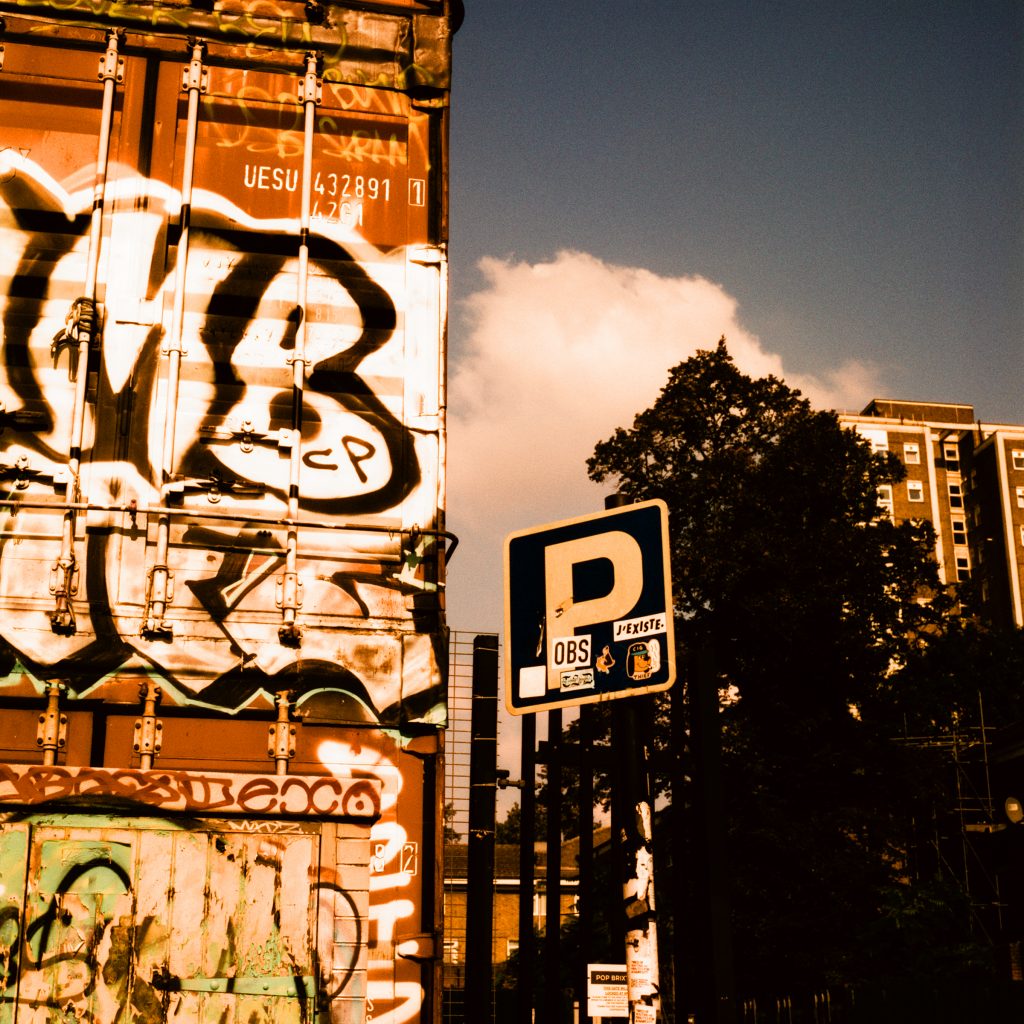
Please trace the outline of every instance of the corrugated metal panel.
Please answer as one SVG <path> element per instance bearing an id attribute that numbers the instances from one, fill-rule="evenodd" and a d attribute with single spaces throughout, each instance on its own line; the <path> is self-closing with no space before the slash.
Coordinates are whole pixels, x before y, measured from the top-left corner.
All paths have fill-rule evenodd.
<path id="1" fill-rule="evenodd" d="M 130 45 L 152 52 L 169 52 L 189 38 L 200 39 L 211 47 L 211 55 L 220 61 L 250 66 L 258 63 L 301 66 L 304 53 L 316 52 L 332 80 L 423 92 L 443 91 L 450 88 L 451 32 L 444 2 L 419 3 L 413 0 L 361 1 L 356 9 L 343 4 L 276 0 L 221 0 L 189 4 L 159 0 L 126 3 L 121 0 L 66 0 L 0 0 L 0 16 L 7 18 L 6 34 L 31 33 L 38 41 L 52 36 L 74 41 L 88 41 L 92 34 L 118 29 L 126 34 Z"/>
<path id="2" fill-rule="evenodd" d="M 429 217 L 438 183 L 429 155 L 435 125 L 405 94 L 325 81 L 306 134 L 301 77 L 270 70 L 211 66 L 197 46 L 171 61 L 114 56 L 114 72 L 97 84 L 96 53 L 16 41 L 6 46 L 0 187 L 7 204 L 0 221 L 4 375 L 0 387 L 5 417 L 0 465 L 8 490 L 0 568 L 3 639 L 38 672 L 68 679 L 80 694 L 112 670 L 154 665 L 185 699 L 232 709 L 283 686 L 302 690 L 302 679 L 341 674 L 379 719 L 442 718 L 437 562 L 442 539 L 444 251 L 431 242 Z M 96 148 L 106 123 L 111 135 L 101 176 Z M 303 210 L 304 151 L 307 155 L 309 200 Z"/>
<path id="3" fill-rule="evenodd" d="M 409 0 L 354 5 L 224 0 L 206 4 L 0 0 L 0 714 L 12 716 L 0 786 L 0 1024 L 51 1019 L 237 1021 L 425 1022 L 436 1017 L 439 744 L 432 730 L 443 726 L 446 635 L 443 620 L 446 265 L 446 110 L 450 60 L 449 3 Z"/>

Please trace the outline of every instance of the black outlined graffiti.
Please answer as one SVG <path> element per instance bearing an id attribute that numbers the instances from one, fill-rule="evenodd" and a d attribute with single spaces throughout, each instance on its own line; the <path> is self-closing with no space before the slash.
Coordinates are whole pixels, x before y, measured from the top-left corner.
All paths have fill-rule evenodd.
<path id="1" fill-rule="evenodd" d="M 282 689 L 282 681 L 327 663 L 325 647 L 258 658 L 257 648 L 267 642 L 246 634 L 253 607 L 273 609 L 275 578 L 282 570 L 280 536 L 261 522 L 185 527 L 174 541 L 175 551 L 208 551 L 221 560 L 212 572 L 176 569 L 177 601 L 205 614 L 220 636 L 223 653 L 212 659 L 182 654 L 181 645 L 140 641 L 111 569 L 145 533 L 133 518 L 130 530 L 112 520 L 92 521 L 76 545 L 78 602 L 88 602 L 87 625 L 70 642 L 20 646 L 19 626 L 0 623 L 0 632 L 30 671 L 44 678 L 59 675 L 79 694 L 140 653 L 169 679 L 183 698 L 235 710 L 257 693 Z M 296 316 L 280 311 L 281 282 L 293 274 L 297 238 L 279 229 L 243 229 L 220 211 L 195 204 L 192 247 L 197 263 L 222 261 L 224 271 L 196 271 L 209 290 L 189 295 L 190 345 L 201 356 L 193 373 L 210 375 L 202 409 L 189 408 L 189 424 L 202 423 L 205 433 L 180 448 L 171 483 L 179 492 L 205 494 L 211 508 L 238 508 L 237 502 L 285 501 L 284 460 L 265 439 L 283 433 L 293 420 L 294 391 L 274 388 L 265 363 L 255 387 L 246 366 L 260 331 L 277 350 L 282 369 L 295 343 Z M 307 517 L 393 516 L 423 483 L 416 432 L 402 422 L 362 368 L 396 340 L 399 320 L 395 302 L 363 248 L 316 232 L 310 239 L 310 265 L 321 286 L 349 306 L 344 329 L 319 326 L 305 389 L 310 442 L 302 458 L 308 487 L 300 488 L 300 508 Z M 5 449 L 24 461 L 31 479 L 60 473 L 68 458 L 62 447 L 66 417 L 60 387 L 68 387 L 67 355 L 55 352 L 53 367 L 40 364 L 37 330 L 54 316 L 54 295 L 67 289 L 65 263 L 81 259 L 89 220 L 64 213 L 68 198 L 51 194 L 30 176 L 25 165 L 0 193 L 7 196 L 20 247 L 3 312 L 0 354 L 8 397 L 0 443 L 0 469 L 6 474 Z M 131 328 L 135 342 L 120 355 L 110 348 L 89 354 L 91 407 L 110 417 L 83 448 L 83 463 L 98 473 L 100 501 L 147 491 L 151 504 L 162 501 L 154 450 L 164 331 L 160 322 Z M 403 614 L 417 631 L 436 629 L 436 608 L 418 600 L 433 584 L 415 569 L 421 550 L 406 565 L 358 557 L 355 565 L 333 565 L 315 577 L 333 587 L 337 596 L 307 609 L 355 619 L 371 617 L 389 591 L 418 598 Z M 166 235 L 147 227 L 150 248 L 139 303 L 159 309 L 172 274 L 176 234 L 172 220 Z M 370 700 L 355 663 L 328 674 L 387 720 L 400 716 L 392 701 L 416 699 L 425 709 L 435 703 L 408 684 Z M 9 527 L 0 538 L 0 594 L 17 586 L 11 542 L 20 529 L 42 531 L 46 513 L 0 513 Z M 168 189 L 142 179 L 129 179 L 118 186 L 150 212 L 160 212 Z M 251 433 L 237 426 L 238 409 L 263 409 L 263 421 Z M 136 230 L 130 212 L 114 212 L 115 232 Z M 324 677 L 298 686 L 299 692 L 324 685 Z M 440 686 L 439 673 L 422 681 L 428 689 Z M 245 463 L 246 444 L 258 451 Z"/>
<path id="2" fill-rule="evenodd" d="M 112 918 L 104 913 L 100 900 L 96 900 L 96 916 L 102 915 L 103 924 L 99 926 L 100 935 L 93 932 L 87 949 L 61 953 L 50 943 L 58 926 L 68 927 L 73 922 L 70 913 L 63 905 L 62 898 L 71 892 L 77 880 L 96 872 L 109 873 L 122 885 L 121 893 L 128 893 L 131 888 L 131 879 L 125 870 L 114 860 L 107 858 L 98 858 L 84 862 L 73 864 L 60 878 L 46 907 L 25 929 L 25 940 L 22 946 L 24 953 L 24 967 L 42 971 L 68 959 L 82 959 L 87 961 L 94 956 L 95 948 Z"/>
<path id="3" fill-rule="evenodd" d="M 253 655 L 239 644 L 224 622 L 227 615 L 250 590 L 284 564 L 284 553 L 280 544 L 269 531 L 256 529 L 242 529 L 233 536 L 204 527 L 192 526 L 185 530 L 184 540 L 210 550 L 224 549 L 224 556 L 216 576 L 202 580 L 186 580 L 186 584 L 227 637 L 233 650 L 247 663 Z M 273 549 L 275 553 L 267 553 L 266 549 Z"/>

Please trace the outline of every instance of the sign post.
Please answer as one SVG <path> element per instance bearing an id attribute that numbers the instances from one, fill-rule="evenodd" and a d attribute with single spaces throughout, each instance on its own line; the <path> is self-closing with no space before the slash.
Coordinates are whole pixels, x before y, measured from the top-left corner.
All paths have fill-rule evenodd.
<path id="1" fill-rule="evenodd" d="M 505 542 L 506 707 L 514 715 L 530 715 L 543 711 L 668 690 L 676 676 L 666 503 L 655 500 L 609 508 L 604 512 L 514 533 Z M 620 828 L 624 864 L 623 903 L 626 920 L 626 963 L 622 972 L 626 1012 L 631 1024 L 655 1024 L 661 1018 L 652 847 L 653 810 L 648 783 L 646 761 L 634 701 L 626 701 L 613 732 L 622 773 L 619 786 Z M 549 835 L 549 854 L 558 834 Z M 549 815 L 549 832 L 558 826 Z M 549 860 L 549 879 L 557 872 Z"/>

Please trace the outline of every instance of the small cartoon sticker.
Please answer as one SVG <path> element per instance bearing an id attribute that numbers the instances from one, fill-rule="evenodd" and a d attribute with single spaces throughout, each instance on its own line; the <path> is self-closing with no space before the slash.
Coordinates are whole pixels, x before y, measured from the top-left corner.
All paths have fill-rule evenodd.
<path id="1" fill-rule="evenodd" d="M 660 642 L 656 639 L 646 641 L 641 641 L 631 644 L 627 652 L 626 665 L 626 672 L 629 678 L 636 681 L 647 680 L 661 668 Z"/>
<path id="2" fill-rule="evenodd" d="M 611 653 L 609 645 L 604 645 L 602 652 L 596 659 L 596 667 L 598 671 L 604 674 L 608 674 L 610 670 L 616 663 Z"/>

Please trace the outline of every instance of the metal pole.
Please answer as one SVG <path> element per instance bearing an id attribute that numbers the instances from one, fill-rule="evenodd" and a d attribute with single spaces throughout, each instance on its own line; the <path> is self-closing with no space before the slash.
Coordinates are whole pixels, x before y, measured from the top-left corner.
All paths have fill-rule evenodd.
<path id="1" fill-rule="evenodd" d="M 312 193 L 312 166 L 316 107 L 321 98 L 321 85 L 318 75 L 318 56 L 309 52 L 306 59 L 306 72 L 299 89 L 299 96 L 304 108 L 304 137 L 296 307 L 297 327 L 293 352 L 289 358 L 292 365 L 293 400 L 290 434 L 291 448 L 290 452 L 287 515 L 294 520 L 299 514 L 299 489 L 302 452 L 301 444 L 305 371 L 306 363 L 308 267 Z M 278 631 L 282 643 L 297 647 L 302 638 L 297 621 L 297 611 L 301 603 L 301 588 L 297 564 L 298 530 L 289 526 L 286 539 L 285 570 L 279 581 L 278 603 L 282 610 L 283 621 Z"/>
<path id="2" fill-rule="evenodd" d="M 163 349 L 168 358 L 165 400 L 164 426 L 159 473 L 162 503 L 166 503 L 173 467 L 183 339 L 190 229 L 190 218 L 200 94 L 206 90 L 207 74 L 203 66 L 204 44 L 193 43 L 191 60 L 183 73 L 182 88 L 188 95 L 185 147 L 181 190 L 180 233 L 177 248 L 175 272 L 175 291 L 170 335 Z M 157 520 L 154 564 L 150 570 L 147 591 L 147 610 L 142 630 L 146 635 L 170 636 L 172 627 L 165 617 L 172 585 L 168 562 L 170 539 L 170 513 L 165 511 Z"/>
<path id="3" fill-rule="evenodd" d="M 492 950 L 496 782 L 498 672 L 497 636 L 481 635 L 474 639 L 473 650 L 469 822 L 467 886 L 465 1007 L 467 1021 L 490 1021 L 493 1014 L 493 963 Z"/>
<path id="4" fill-rule="evenodd" d="M 123 79 L 124 60 L 119 55 L 119 33 L 109 32 L 106 50 L 100 61 L 99 76 L 103 83 L 103 93 L 86 271 L 83 297 L 74 303 L 64 335 L 69 342 L 77 342 L 76 354 L 72 356 L 75 378 L 67 477 L 60 552 L 52 571 L 51 591 L 55 597 L 55 606 L 50 616 L 52 631 L 64 635 L 74 634 L 76 627 L 72 598 L 76 591 L 76 558 L 74 550 L 77 514 L 72 506 L 81 500 L 81 463 L 87 400 L 89 352 L 99 338 L 100 320 L 97 305 L 98 277 L 111 131 L 114 113 L 115 84 Z"/>
<path id="5" fill-rule="evenodd" d="M 717 680 L 712 653 L 706 646 L 696 649 L 689 687 L 691 746 L 694 764 L 694 819 L 697 824 L 698 878 L 706 899 L 706 948 L 710 963 L 701 971 L 700 1020 L 709 1024 L 732 1024 L 736 1019 L 736 1006 L 726 842 L 721 771 L 721 739 Z"/>
<path id="6" fill-rule="evenodd" d="M 693 963 L 687 959 L 684 938 L 684 925 L 692 911 L 686 897 L 687 888 L 684 880 L 692 870 L 687 831 L 691 817 L 685 793 L 687 768 L 684 757 L 684 750 L 689 744 L 684 687 L 678 679 L 669 696 L 672 783 L 670 817 L 672 852 L 672 869 L 668 874 L 668 897 L 673 926 L 672 959 L 672 999 L 677 1021 L 685 1022 L 694 1003 Z"/>
<path id="7" fill-rule="evenodd" d="M 586 703 L 580 707 L 579 730 L 579 894 L 578 914 L 579 934 L 579 961 L 576 984 L 582 1022 L 588 1022 L 590 1018 L 586 1011 L 587 1005 L 588 966 L 592 954 L 593 904 L 592 900 L 593 878 L 593 775 L 592 757 L 594 706 Z"/>
<path id="8" fill-rule="evenodd" d="M 532 990 L 536 964 L 536 947 L 534 925 L 536 806 L 535 775 L 536 755 L 536 714 L 526 714 L 521 717 L 521 801 L 519 869 L 520 880 L 518 937 L 519 941 L 517 987 L 518 1005 L 517 1024 L 532 1024 L 533 1018 Z"/>
<path id="9" fill-rule="evenodd" d="M 544 1012 L 541 1018 L 543 1024 L 559 1024 L 561 1007 L 560 964 L 561 858 L 561 750 L 562 712 L 560 708 L 547 712 L 548 743 L 547 786 L 547 841 L 545 890 L 546 894 L 544 950 Z"/>

